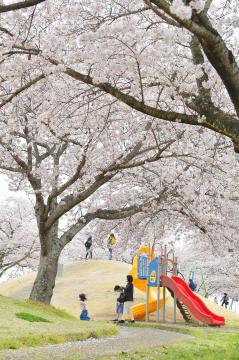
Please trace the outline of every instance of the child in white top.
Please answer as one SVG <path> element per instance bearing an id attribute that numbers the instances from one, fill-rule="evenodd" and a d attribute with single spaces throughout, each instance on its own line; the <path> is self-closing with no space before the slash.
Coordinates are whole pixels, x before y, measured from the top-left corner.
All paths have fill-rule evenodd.
<path id="1" fill-rule="evenodd" d="M 79 294 L 80 304 L 81 312 L 80 316 L 80 320 L 84 320 L 89 321 L 90 319 L 89 315 L 88 314 L 88 310 L 86 309 L 86 305 L 85 301 L 87 300 L 86 295 L 82 293 L 83 294 Z"/>

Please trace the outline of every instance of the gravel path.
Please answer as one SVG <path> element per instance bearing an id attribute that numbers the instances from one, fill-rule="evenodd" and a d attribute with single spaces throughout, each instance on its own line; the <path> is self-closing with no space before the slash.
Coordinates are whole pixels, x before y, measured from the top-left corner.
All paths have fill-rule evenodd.
<path id="1" fill-rule="evenodd" d="M 192 339 L 193 337 L 189 335 L 185 335 L 158 329 L 126 327 L 121 327 L 119 335 L 103 339 L 89 339 L 85 341 L 67 343 L 55 345 L 50 345 L 39 347 L 19 349 L 20 350 L 8 350 L 0 352 L 0 360 L 24 360 L 28 359 L 35 360 L 46 360 L 50 359 L 63 360 L 85 360 L 94 359 L 101 356 L 112 355 L 123 352 L 128 352 L 171 343 L 185 339 Z"/>

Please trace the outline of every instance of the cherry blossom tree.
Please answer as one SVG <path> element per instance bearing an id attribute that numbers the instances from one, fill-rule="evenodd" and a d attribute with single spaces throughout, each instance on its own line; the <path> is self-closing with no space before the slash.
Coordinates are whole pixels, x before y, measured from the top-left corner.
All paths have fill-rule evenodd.
<path id="1" fill-rule="evenodd" d="M 32 8 L 10 12 L 2 16 L 1 68 L 1 170 L 9 173 L 14 187 L 34 193 L 36 200 L 35 209 L 41 245 L 41 257 L 38 275 L 31 294 L 32 298 L 49 303 L 53 291 L 58 258 L 62 250 L 80 230 L 96 218 L 111 220 L 126 217 L 155 207 L 155 213 L 174 213 L 187 218 L 204 233 L 208 232 L 205 226 L 206 215 L 216 208 L 213 202 L 213 190 L 217 187 L 227 201 L 237 190 L 237 159 L 224 135 L 232 140 L 235 151 L 238 151 L 238 77 L 236 27 L 236 2 L 193 0 L 189 2 L 160 0 L 156 1 L 64 1 L 44 2 L 32 12 Z M 67 229 L 62 225 L 67 221 Z M 229 185 L 228 191 L 224 183 Z"/>
<path id="2" fill-rule="evenodd" d="M 211 292 L 225 288 L 231 291 L 234 285 L 234 293 L 238 290 L 235 281 L 238 271 L 237 261 L 238 257 L 238 204 L 238 166 L 237 161 L 232 164 L 233 155 L 232 150 L 227 150 L 225 145 L 216 143 L 217 151 L 213 150 L 210 158 L 205 157 L 198 146 L 198 160 L 190 164 L 188 158 L 183 157 L 184 170 L 178 173 L 170 184 L 169 179 L 169 172 L 164 173 L 165 167 L 161 173 L 158 166 L 154 166 L 153 173 L 158 174 L 158 178 L 151 177 L 148 186 L 158 186 L 160 177 L 171 189 L 171 196 L 167 198 L 167 201 L 144 213 L 140 213 L 123 221 L 119 220 L 107 223 L 100 221 L 96 228 L 92 229 L 96 244 L 100 248 L 105 248 L 105 240 L 110 231 L 115 231 L 120 240 L 117 245 L 116 257 L 120 260 L 130 262 L 134 254 L 140 245 L 156 242 L 156 251 L 161 251 L 160 247 L 167 243 L 169 249 L 174 247 L 175 253 L 179 258 L 179 268 L 187 277 L 191 269 L 197 268 L 199 274 L 207 274 L 207 283 Z M 179 169 L 180 162 L 179 157 L 175 163 Z M 201 150 L 205 151 L 206 143 Z M 201 139 L 197 141 L 201 146 Z M 73 246 L 78 246 L 76 241 Z M 201 162 L 204 157 L 205 162 Z M 144 176 L 146 180 L 146 171 Z"/>
<path id="3" fill-rule="evenodd" d="M 198 286 L 198 291 L 204 295 L 204 289 L 202 285 L 200 289 L 203 275 L 207 291 L 209 295 L 216 295 L 226 292 L 231 296 L 238 296 L 239 291 L 238 282 L 238 240 L 234 238 L 230 239 L 230 247 L 228 248 L 226 243 L 224 243 L 223 238 L 217 242 L 217 251 L 196 232 L 189 232 L 187 230 L 176 238 L 172 237 L 176 251 L 179 256 L 179 269 L 184 275 L 186 280 L 188 280 L 191 271 L 195 271 L 195 280 Z"/>
<path id="4" fill-rule="evenodd" d="M 14 189 L 22 189 L 35 196 L 35 211 L 39 232 L 41 251 L 38 274 L 31 293 L 31 298 L 44 302 L 50 302 L 55 282 L 58 259 L 65 246 L 88 224 L 95 219 L 109 219 L 125 218 L 153 206 L 166 199 L 169 189 L 165 186 L 155 189 L 146 189 L 146 184 L 143 179 L 137 186 L 136 173 L 135 169 L 150 166 L 159 161 L 167 162 L 168 158 L 173 159 L 175 155 L 168 152 L 182 135 L 180 131 L 168 134 L 164 131 L 159 132 L 150 122 L 146 126 L 143 117 L 136 125 L 133 117 L 115 103 L 102 103 L 100 94 L 84 87 L 79 91 L 66 76 L 62 79 L 56 75 L 51 79 L 37 84 L 37 97 L 30 90 L 20 97 L 20 102 L 12 103 L 5 107 L 1 121 L 1 145 L 0 168 L 9 174 L 11 181 L 10 186 Z M 54 90 L 51 86 L 54 79 Z"/>
<path id="5" fill-rule="evenodd" d="M 22 12 L 15 29 L 11 31 L 11 23 L 15 18 L 5 17 L 2 48 L 2 66 L 4 77 L 4 93 L 1 106 L 5 105 L 20 93 L 33 86 L 54 71 L 63 72 L 76 81 L 85 83 L 90 87 L 96 88 L 101 93 L 105 93 L 132 108 L 151 117 L 172 122 L 179 122 L 191 125 L 202 126 L 223 134 L 231 138 L 237 152 L 239 100 L 237 96 L 239 84 L 238 74 L 236 33 L 237 25 L 237 4 L 235 0 L 229 1 L 194 0 L 188 2 L 180 0 L 168 1 L 164 0 L 150 1 L 114 1 L 100 2 L 93 0 L 87 2 L 83 1 L 64 1 L 51 3 L 47 2 L 36 10 L 33 19 L 26 11 Z M 18 71 L 14 74 L 15 82 L 11 77 L 11 61 L 17 64 Z"/>
<path id="6" fill-rule="evenodd" d="M 25 200 L 21 200 L 14 198 L 8 198 L 1 204 L 0 213 L 0 278 L 6 273 L 14 269 L 19 270 L 25 268 L 31 269 L 36 268 L 37 260 L 39 252 L 39 248 L 37 226 L 34 216 L 33 207 Z"/>

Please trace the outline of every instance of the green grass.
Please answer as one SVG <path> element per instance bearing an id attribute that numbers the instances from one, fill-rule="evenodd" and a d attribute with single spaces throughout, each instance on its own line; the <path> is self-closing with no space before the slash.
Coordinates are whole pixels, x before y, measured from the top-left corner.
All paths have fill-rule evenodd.
<path id="1" fill-rule="evenodd" d="M 184 329 L 168 328 L 163 330 L 180 332 L 194 336 L 194 339 L 180 341 L 174 344 L 160 346 L 133 353 L 122 353 L 114 356 L 114 360 L 239 360 L 239 332 L 218 332 L 216 328 L 214 331 L 203 329 Z M 112 357 L 100 357 L 96 360 L 110 360 Z M 151 326 L 146 325 L 146 328 Z"/>
<path id="2" fill-rule="evenodd" d="M 148 328 L 152 328 L 160 330 L 169 331 L 177 333 L 186 335 L 199 336 L 203 334 L 205 330 L 198 328 L 193 329 L 189 328 L 178 328 L 171 326 L 173 327 L 168 326 L 166 327 L 162 325 L 141 324 L 136 323 L 134 324 L 127 324 L 122 326 L 133 327 L 138 327 L 147 329 Z"/>
<path id="3" fill-rule="evenodd" d="M 69 341 L 75 341 L 84 340 L 90 337 L 99 338 L 117 334 L 118 330 L 116 326 L 102 321 L 82 322 L 62 310 L 49 306 L 29 301 L 16 300 L 0 296 L 0 350 L 7 349 L 17 349 L 24 346 L 35 346 L 44 345 L 49 343 L 56 344 Z M 228 332 L 212 328 L 189 327 L 179 328 L 171 326 L 167 328 L 163 325 L 137 323 L 128 325 L 132 327 L 136 326 L 145 327 L 145 331 L 150 327 L 191 335 L 195 337 L 190 340 L 181 340 L 174 344 L 166 345 L 159 347 L 147 349 L 133 353 L 125 353 L 114 355 L 114 360 L 200 360 L 239 360 L 239 332 Z M 49 322 L 37 322 L 25 321 L 26 313 L 28 321 L 32 315 L 34 319 L 43 318 Z M 113 357 L 100 357 L 101 360 L 109 360 Z M 15 315 L 20 313 L 25 315 L 18 317 Z"/>
<path id="4" fill-rule="evenodd" d="M 18 300 L 0 296 L 0 350 L 7 349 L 17 349 L 24 346 L 33 346 L 44 345 L 50 343 L 55 344 L 70 341 L 84 340 L 90 337 L 99 338 L 113 335 L 118 333 L 117 326 L 101 321 L 83 322 L 67 313 L 63 310 L 54 308 L 54 307 L 26 300 Z M 47 322 L 35 322 L 41 318 Z M 34 320 L 33 322 L 29 319 Z"/>
<path id="5" fill-rule="evenodd" d="M 17 314 L 16 312 L 16 317 L 20 319 L 21 319 L 31 322 L 47 322 L 49 323 L 50 321 L 42 317 L 38 316 L 25 312 L 18 312 Z"/>

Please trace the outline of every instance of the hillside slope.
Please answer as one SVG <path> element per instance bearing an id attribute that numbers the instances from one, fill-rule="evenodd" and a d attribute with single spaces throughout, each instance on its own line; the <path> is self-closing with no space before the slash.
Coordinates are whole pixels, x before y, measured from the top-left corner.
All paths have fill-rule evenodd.
<path id="1" fill-rule="evenodd" d="M 126 281 L 126 276 L 131 267 L 129 264 L 116 261 L 100 260 L 93 260 L 89 261 L 82 261 L 64 264 L 63 276 L 57 278 L 52 301 L 52 305 L 67 310 L 68 313 L 78 317 L 80 311 L 79 307 L 78 294 L 82 292 L 86 293 L 88 300 L 87 305 L 91 316 L 96 319 L 112 319 L 114 315 L 116 295 L 113 290 L 115 284 L 124 285 Z M 30 273 L 22 277 L 10 280 L 0 284 L 0 294 L 11 297 L 18 298 L 28 298 L 36 273 Z M 238 326 L 239 322 L 239 316 L 211 302 L 210 300 L 202 298 L 210 309 L 216 313 L 225 317 L 227 323 L 231 326 Z M 166 315 L 167 321 L 172 321 L 173 317 L 173 300 L 170 299 L 166 308 Z M 145 302 L 145 294 L 135 289 L 135 304 L 141 302 Z M 177 310 L 177 322 L 184 322 L 181 315 Z M 151 318 L 154 319 L 156 315 L 152 315 Z"/>
<path id="2" fill-rule="evenodd" d="M 124 285 L 126 282 L 126 276 L 130 268 L 129 264 L 114 261 L 100 260 L 92 260 L 90 261 L 82 261 L 64 264 L 63 277 L 57 277 L 56 284 L 52 301 L 52 305 L 66 310 L 74 316 L 78 316 L 80 311 L 78 297 L 79 293 L 86 293 L 88 300 L 87 304 L 90 314 L 93 318 L 111 319 L 114 314 L 116 295 L 113 290 L 115 284 Z M 36 273 L 30 273 L 22 277 L 10 280 L 0 284 L 0 294 L 11 297 L 18 298 L 28 298 Z M 135 290 L 136 301 L 144 301 L 144 295 Z"/>
<path id="3" fill-rule="evenodd" d="M 10 348 L 15 349 L 24 346 L 33 346 L 42 345 L 50 343 L 60 343 L 70 341 L 83 340 L 92 337 L 105 337 L 117 333 L 117 328 L 112 324 L 104 322 L 85 322 L 81 321 L 61 310 L 56 309 L 50 306 L 33 302 L 5 297 L 0 295 L 0 350 Z M 2 357 L 0 352 L 0 359 L 7 359 Z"/>

